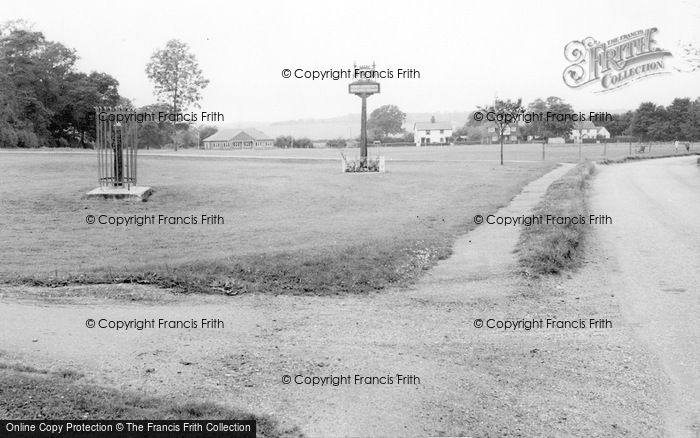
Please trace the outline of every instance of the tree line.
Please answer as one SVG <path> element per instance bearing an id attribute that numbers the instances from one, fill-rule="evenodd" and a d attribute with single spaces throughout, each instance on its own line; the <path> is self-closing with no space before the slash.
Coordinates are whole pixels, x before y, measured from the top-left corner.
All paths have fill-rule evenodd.
<path id="1" fill-rule="evenodd" d="M 78 71 L 75 64 L 78 59 L 76 51 L 58 42 L 48 40 L 41 32 L 34 31 L 28 24 L 20 20 L 0 24 L 0 148 L 69 147 L 93 147 L 96 132 L 95 107 L 107 107 L 122 106 L 138 112 L 183 112 L 193 106 L 198 106 L 201 90 L 208 84 L 187 45 L 177 40 L 168 41 L 165 48 L 155 51 L 145 69 L 146 75 L 153 81 L 158 102 L 135 108 L 130 101 L 119 94 L 119 82 L 109 74 L 95 71 L 88 73 Z M 202 140 L 216 132 L 217 128 L 210 126 L 195 127 L 186 123 L 144 121 L 139 128 L 139 143 L 141 147 L 194 147 L 202 144 Z"/>
<path id="2" fill-rule="evenodd" d="M 76 52 L 57 42 L 47 40 L 42 33 L 25 29 L 18 23 L 11 22 L 0 26 L 0 147 L 51 147 L 68 146 L 78 143 L 83 145 L 95 137 L 94 106 L 114 106 L 123 102 L 118 92 L 118 81 L 106 73 L 94 72 L 87 74 L 75 70 Z"/>
<path id="3" fill-rule="evenodd" d="M 657 141 L 700 141 L 700 97 L 692 100 L 688 98 L 675 98 L 669 106 L 658 105 L 652 102 L 642 102 L 637 109 L 611 115 L 611 120 L 594 121 L 594 125 L 605 127 L 611 138 L 642 142 Z M 493 104 L 480 107 L 470 115 L 464 126 L 456 130 L 453 136 L 471 141 L 479 141 L 498 132 L 500 128 L 505 128 L 510 126 L 493 126 L 498 124 L 475 120 L 474 115 L 476 111 L 508 112 L 515 115 L 527 112 L 538 113 L 577 114 L 573 107 L 562 99 L 555 96 L 551 96 L 545 99 L 537 99 L 527 105 L 523 105 L 521 100 L 498 100 Z M 555 137 L 569 139 L 573 130 L 581 127 L 581 122 L 569 120 L 534 120 L 530 123 L 504 124 L 517 126 L 517 134 L 518 138 L 546 141 Z"/>
<path id="4" fill-rule="evenodd" d="M 0 24 L 0 147 L 92 147 L 95 139 L 95 107 L 121 105 L 139 112 L 182 112 L 198 104 L 202 90 L 208 83 L 187 45 L 177 40 L 168 41 L 165 47 L 154 52 L 145 69 L 146 76 L 153 82 L 157 102 L 135 109 L 130 101 L 119 94 L 119 81 L 105 72 L 78 72 L 75 65 L 78 58 L 76 51 L 58 42 L 47 40 L 41 32 L 34 31 L 22 21 Z M 630 137 L 638 141 L 692 141 L 700 139 L 700 99 L 676 98 L 668 107 L 645 101 L 635 110 L 613 115 L 612 120 L 596 122 L 597 126 L 604 126 L 613 138 Z M 213 126 L 193 126 L 187 123 L 166 122 L 144 122 L 139 129 L 139 144 L 143 147 L 195 147 L 202 144 L 202 140 L 217 131 Z M 373 110 L 368 119 L 369 141 L 413 141 L 413 133 L 403 130 L 406 114 L 394 105 L 385 105 Z M 545 99 L 536 99 L 525 107 L 520 100 L 500 100 L 477 110 L 498 109 L 499 105 L 511 111 L 574 113 L 572 106 L 558 97 L 552 96 Z M 569 137 L 576 124 L 570 120 L 546 121 L 518 125 L 518 137 L 546 140 L 555 137 Z M 478 141 L 493 134 L 493 127 L 486 123 L 474 121 L 473 112 L 466 124 L 454 133 L 454 138 Z M 276 147 L 313 148 L 311 140 L 304 138 L 279 137 L 275 142 Z M 335 140 L 329 143 L 333 147 L 340 147 L 346 143 Z"/>

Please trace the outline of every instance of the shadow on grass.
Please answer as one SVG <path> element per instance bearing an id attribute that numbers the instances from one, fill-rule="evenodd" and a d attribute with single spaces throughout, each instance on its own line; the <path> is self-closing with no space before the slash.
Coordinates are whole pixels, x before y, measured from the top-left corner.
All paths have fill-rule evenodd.
<path id="1" fill-rule="evenodd" d="M 145 397 L 132 393 L 95 386 L 77 383 L 78 374 L 74 372 L 53 372 L 37 370 L 32 367 L 20 367 L 7 366 L 0 369 L 0 411 L 5 412 L 7 419 L 87 419 L 110 420 L 114 419 L 133 420 L 185 420 L 189 419 L 238 420 L 256 420 L 258 437 L 302 437 L 303 435 L 297 428 L 287 429 L 281 428 L 278 422 L 266 416 L 258 416 L 241 411 L 226 408 L 210 402 L 189 402 L 175 405 L 171 401 Z"/>

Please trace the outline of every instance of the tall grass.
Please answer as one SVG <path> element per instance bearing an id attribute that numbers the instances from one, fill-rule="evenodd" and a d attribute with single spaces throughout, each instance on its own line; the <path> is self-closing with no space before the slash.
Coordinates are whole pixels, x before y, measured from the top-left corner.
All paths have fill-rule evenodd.
<path id="1" fill-rule="evenodd" d="M 520 266 L 526 275 L 537 276 L 557 273 L 575 268 L 580 264 L 583 247 L 589 225 L 568 223 L 564 225 L 554 224 L 547 224 L 543 220 L 543 224 L 535 224 L 523 228 L 516 250 Z M 545 216 L 549 215 L 561 217 L 577 217 L 581 215 L 588 219 L 588 207 L 586 199 L 586 193 L 589 180 L 596 170 L 592 162 L 585 162 L 576 166 L 561 178 L 551 184 L 541 202 L 535 208 L 532 214 Z"/>

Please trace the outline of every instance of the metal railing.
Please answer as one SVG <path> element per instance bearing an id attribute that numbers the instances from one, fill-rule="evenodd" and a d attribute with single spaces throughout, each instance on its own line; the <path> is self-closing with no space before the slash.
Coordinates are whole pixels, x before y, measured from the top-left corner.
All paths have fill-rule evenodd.
<path id="1" fill-rule="evenodd" d="M 98 180 L 101 187 L 118 187 L 136 185 L 137 179 L 137 149 L 138 143 L 137 130 L 138 126 L 134 111 L 123 107 L 96 107 L 96 147 L 98 158 Z"/>

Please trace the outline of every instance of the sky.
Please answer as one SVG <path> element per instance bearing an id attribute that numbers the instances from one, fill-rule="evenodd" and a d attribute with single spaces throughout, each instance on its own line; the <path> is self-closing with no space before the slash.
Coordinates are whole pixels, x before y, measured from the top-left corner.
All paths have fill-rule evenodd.
<path id="1" fill-rule="evenodd" d="M 376 63 L 377 69 L 418 69 L 420 79 L 381 79 L 381 93 L 368 98 L 369 108 L 392 103 L 405 112 L 469 111 L 499 98 L 522 98 L 524 102 L 553 95 L 563 98 L 579 112 L 635 109 L 644 100 L 666 105 L 675 97 L 700 97 L 700 71 L 671 73 L 648 78 L 609 93 L 595 93 L 592 87 L 572 89 L 563 84 L 562 73 L 569 64 L 564 57 L 564 47 L 571 41 L 591 37 L 603 41 L 640 29 L 657 27 L 657 46 L 674 51 L 680 42 L 700 44 L 700 3 L 684 0 L 563 2 L 559 1 L 503 1 L 494 2 L 442 1 L 360 1 L 346 2 L 314 1 L 211 1 L 203 2 L 151 1 L 124 1 L 105 3 L 90 1 L 6 1 L 0 13 L 0 20 L 25 19 L 48 38 L 78 50 L 78 70 L 107 72 L 120 82 L 120 93 L 138 106 L 154 103 L 153 86 L 144 72 L 151 54 L 173 38 L 189 44 L 210 84 L 203 92 L 200 111 L 221 112 L 227 123 L 241 121 L 276 121 L 334 117 L 359 112 L 360 99 L 348 93 L 348 80 L 312 80 L 281 77 L 284 69 L 322 70 L 351 68 L 354 63 Z"/>

